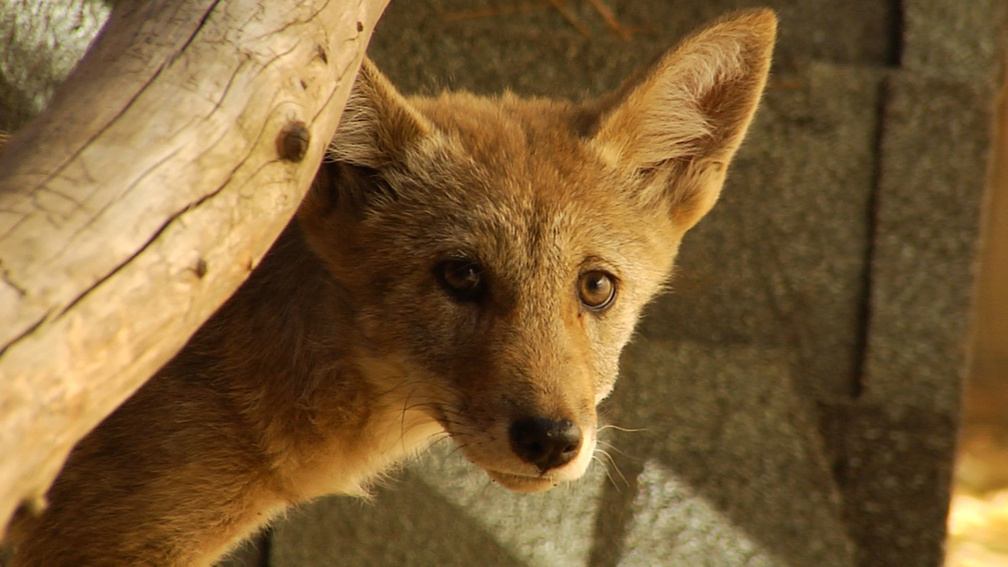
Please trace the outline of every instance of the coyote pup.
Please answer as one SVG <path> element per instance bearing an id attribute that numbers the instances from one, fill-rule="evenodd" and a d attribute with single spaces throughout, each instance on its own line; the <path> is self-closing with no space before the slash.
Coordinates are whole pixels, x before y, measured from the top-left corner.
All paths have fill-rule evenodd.
<path id="1" fill-rule="evenodd" d="M 328 157 L 297 215 L 246 283 L 156 376 L 78 445 L 48 495 L 49 508 L 37 518 L 23 514 L 14 522 L 15 565 L 36 567 L 101 565 L 206 566 L 291 505 L 331 493 L 363 494 L 370 479 L 446 432 L 459 444 L 462 453 L 507 489 L 534 493 L 582 476 L 596 446 L 596 406 L 613 388 L 619 356 L 643 307 L 668 278 L 682 236 L 714 206 L 730 163 L 750 124 L 766 81 L 777 23 L 770 10 L 739 12 L 702 29 L 609 96 L 584 104 L 452 93 L 435 98 L 405 98 L 365 60 Z"/>

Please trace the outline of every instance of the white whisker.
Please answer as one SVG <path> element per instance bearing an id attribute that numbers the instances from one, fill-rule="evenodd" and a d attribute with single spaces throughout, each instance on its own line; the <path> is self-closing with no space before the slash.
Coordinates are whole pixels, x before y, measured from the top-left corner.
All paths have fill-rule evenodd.
<path id="1" fill-rule="evenodd" d="M 606 451 L 602 449 L 596 449 L 596 453 L 604 456 L 608 461 L 626 486 L 629 488 L 630 484 L 620 469 L 614 458 Z"/>
<path id="2" fill-rule="evenodd" d="M 638 428 L 636 429 L 626 428 L 611 424 L 598 426 L 597 431 L 601 431 L 611 429 L 622 432 L 645 432 L 649 430 L 646 428 Z"/>

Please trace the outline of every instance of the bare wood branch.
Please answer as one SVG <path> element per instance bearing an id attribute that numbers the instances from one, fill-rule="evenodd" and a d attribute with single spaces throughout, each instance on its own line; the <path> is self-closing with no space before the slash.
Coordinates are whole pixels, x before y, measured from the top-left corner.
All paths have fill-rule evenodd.
<path id="1" fill-rule="evenodd" d="M 152 375 L 244 280 L 291 217 L 313 177 L 335 128 L 372 29 L 388 0 L 141 0 L 118 3 L 96 44 L 56 94 L 48 110 L 0 151 L 0 494 L 0 527 L 5 526 L 17 505 L 40 501 L 73 445 Z"/>

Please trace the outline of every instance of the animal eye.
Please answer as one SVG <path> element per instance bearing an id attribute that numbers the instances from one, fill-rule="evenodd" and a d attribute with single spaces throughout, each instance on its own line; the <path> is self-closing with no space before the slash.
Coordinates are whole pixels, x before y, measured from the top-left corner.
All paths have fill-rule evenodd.
<path id="1" fill-rule="evenodd" d="M 608 308 L 614 300 L 616 293 L 616 284 L 612 275 L 602 271 L 590 271 L 581 275 L 578 284 L 578 289 L 580 300 L 585 307 L 594 311 L 601 311 Z"/>
<path id="2" fill-rule="evenodd" d="M 479 299 L 485 292 L 485 285 L 482 272 L 482 267 L 477 263 L 467 259 L 449 259 L 441 262 L 436 266 L 435 274 L 439 282 L 446 291 L 458 300 L 471 301 Z"/>

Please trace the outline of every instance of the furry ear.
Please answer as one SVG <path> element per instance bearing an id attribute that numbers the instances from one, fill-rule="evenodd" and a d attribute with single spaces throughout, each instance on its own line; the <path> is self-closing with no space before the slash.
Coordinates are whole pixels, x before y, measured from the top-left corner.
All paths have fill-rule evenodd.
<path id="1" fill-rule="evenodd" d="M 718 196 L 728 164 L 741 143 L 755 112 L 767 79 L 776 32 L 777 18 L 771 10 L 762 9 L 738 12 L 718 20 L 699 31 L 662 57 L 648 70 L 632 79 L 620 90 L 601 102 L 603 109 L 596 125 L 593 140 L 602 155 L 618 166 L 634 170 L 649 180 L 649 193 L 656 191 L 670 205 L 673 218 L 684 230 L 693 226 L 712 207 Z"/>
<path id="2" fill-rule="evenodd" d="M 382 74 L 369 59 L 364 58 L 336 132 L 328 148 L 326 159 L 297 215 L 305 226 L 340 209 L 346 213 L 358 213 L 377 200 L 393 196 L 391 190 L 382 178 L 382 172 L 406 162 L 407 153 L 432 137 L 435 130 L 432 124 L 413 107 Z"/>
<path id="3" fill-rule="evenodd" d="M 403 150 L 412 146 L 433 133 L 434 128 L 426 118 L 416 111 L 375 66 L 369 59 L 365 57 L 348 100 L 338 128 L 329 148 L 328 161 L 378 170 L 401 157 Z"/>

